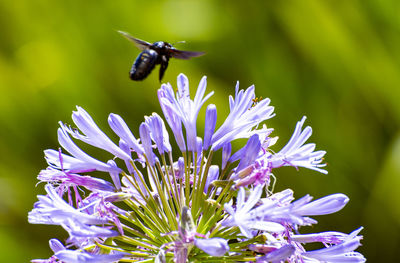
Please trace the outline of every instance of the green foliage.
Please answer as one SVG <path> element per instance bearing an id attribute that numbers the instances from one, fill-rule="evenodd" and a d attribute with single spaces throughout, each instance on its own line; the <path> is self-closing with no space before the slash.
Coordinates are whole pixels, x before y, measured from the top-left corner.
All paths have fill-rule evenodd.
<path id="1" fill-rule="evenodd" d="M 78 1 L 20 0 L 13 2 L 2 0 L 0 4 L 0 25 L 2 29 L 0 45 L 0 238 L 3 251 L 2 258 L 8 262 L 25 262 L 31 259 L 50 255 L 50 250 L 45 247 L 50 237 L 64 238 L 65 233 L 56 233 L 28 224 L 26 218 L 39 191 L 35 187 L 37 173 L 46 166 L 41 150 L 58 147 L 56 133 L 57 121 L 62 120 L 71 124 L 70 115 L 76 104 L 84 107 L 95 119 L 99 126 L 108 131 L 106 119 L 109 112 L 120 114 L 131 127 L 138 127 L 144 115 L 149 115 L 154 111 L 161 113 L 156 94 L 159 73 L 154 72 L 143 82 L 130 81 L 128 75 L 131 64 L 140 51 L 118 34 L 115 30 L 124 30 L 139 38 L 152 42 L 161 40 L 174 43 L 185 39 L 186 44 L 176 44 L 179 49 L 206 51 L 206 56 L 186 61 L 172 59 L 163 81 L 175 83 L 178 73 L 185 73 L 193 86 L 204 75 L 208 76 L 208 89 L 217 91 L 210 102 L 228 105 L 226 101 L 218 102 L 228 94 L 233 94 L 236 80 L 244 87 L 254 83 L 258 96 L 270 97 L 280 118 L 272 119 L 270 126 L 277 127 L 277 134 L 289 130 L 305 114 L 314 130 L 312 141 L 316 142 L 319 149 L 327 150 L 328 176 L 304 170 L 299 174 L 288 168 L 280 172 L 277 188 L 292 187 L 299 196 L 307 193 L 325 195 L 341 191 L 352 199 L 347 208 L 335 215 L 319 218 L 320 223 L 313 233 L 325 229 L 350 232 L 354 226 L 363 225 L 365 239 L 360 250 L 370 262 L 395 262 L 397 258 L 396 250 L 400 244 L 399 199 L 398 193 L 399 177 L 400 71 L 400 26 L 398 17 L 400 6 L 399 1 L 355 0 L 320 1 L 316 0 L 281 1 Z M 287 141 L 289 133 L 278 141 L 280 145 Z M 228 107 L 217 114 L 226 116 Z"/>

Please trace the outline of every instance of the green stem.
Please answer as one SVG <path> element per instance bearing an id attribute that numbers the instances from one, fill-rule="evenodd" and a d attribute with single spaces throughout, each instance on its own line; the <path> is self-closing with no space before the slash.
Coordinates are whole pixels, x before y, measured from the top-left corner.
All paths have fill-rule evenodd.
<path id="1" fill-rule="evenodd" d="M 164 168 L 165 173 L 165 177 L 167 177 L 167 181 L 169 188 L 168 192 L 168 196 L 172 196 L 173 205 L 172 203 L 171 207 L 175 208 L 174 210 L 174 214 L 177 214 L 178 200 L 176 195 L 177 193 L 175 177 L 175 174 L 173 168 L 171 171 L 171 175 L 170 177 L 168 173 L 168 167 L 166 163 L 165 155 L 162 155 L 162 160 Z M 173 184 L 171 181 L 171 177 L 174 179 L 174 186 L 171 184 Z M 172 168 L 173 164 L 173 162 L 171 165 Z M 171 200 L 171 198 L 167 198 L 170 200 Z"/>
<path id="2" fill-rule="evenodd" d="M 176 221 L 175 216 L 172 211 L 171 203 L 168 202 L 166 198 L 166 194 L 170 193 L 169 188 L 167 191 L 163 191 L 162 188 L 158 175 L 155 172 L 153 176 L 154 177 L 158 193 L 160 198 L 163 205 L 162 209 L 165 211 L 165 215 L 167 216 L 169 222 L 169 226 L 174 226 L 174 228 L 172 227 L 170 232 L 173 230 L 177 230 L 178 228 L 177 223 L 177 219 Z M 158 161 L 156 165 L 159 171 L 162 175 L 162 170 L 160 164 L 159 165 Z M 164 177 L 165 176 L 161 176 L 164 183 L 165 187 L 167 187 L 167 185 Z"/>
<path id="3" fill-rule="evenodd" d="M 190 199 L 189 201 L 190 187 L 190 152 L 183 152 L 184 161 L 185 173 L 185 194 L 185 205 L 189 207 Z"/>
<path id="4" fill-rule="evenodd" d="M 179 218 L 181 217 L 181 213 L 182 205 L 180 192 L 178 190 L 178 185 L 176 179 L 176 174 L 175 170 L 173 166 L 174 162 L 173 161 L 172 153 L 169 153 L 169 159 L 172 175 L 174 181 L 175 193 L 177 201 L 177 206 L 176 208 L 178 212 L 179 216 Z M 182 183 L 180 186 L 182 187 Z"/>
<path id="5" fill-rule="evenodd" d="M 212 155 L 213 157 L 213 151 L 211 150 L 208 155 L 207 157 L 207 161 L 205 167 L 204 172 L 201 176 L 201 182 L 200 186 L 195 194 L 196 194 L 196 199 L 195 197 L 193 208 L 194 206 L 192 213 L 194 216 L 195 223 L 196 222 L 201 213 L 201 203 L 204 203 L 206 196 L 203 195 L 203 190 L 205 187 L 206 182 L 209 169 L 211 165 Z M 203 197 L 203 198 L 200 197 L 204 196 Z"/>

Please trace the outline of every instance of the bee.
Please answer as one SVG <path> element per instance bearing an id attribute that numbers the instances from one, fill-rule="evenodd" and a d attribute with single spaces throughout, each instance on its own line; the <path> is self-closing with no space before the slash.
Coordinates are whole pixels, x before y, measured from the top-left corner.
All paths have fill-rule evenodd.
<path id="1" fill-rule="evenodd" d="M 159 81 L 161 81 L 168 66 L 168 62 L 171 57 L 186 60 L 195 57 L 201 56 L 205 54 L 205 52 L 200 52 L 177 50 L 170 44 L 166 42 L 162 41 L 155 42 L 152 44 L 143 40 L 138 39 L 123 31 L 117 31 L 130 41 L 134 43 L 136 47 L 143 51 L 139 55 L 134 62 L 131 69 L 129 74 L 131 79 L 136 81 L 145 79 L 151 72 L 154 69 L 155 65 L 160 64 Z"/>

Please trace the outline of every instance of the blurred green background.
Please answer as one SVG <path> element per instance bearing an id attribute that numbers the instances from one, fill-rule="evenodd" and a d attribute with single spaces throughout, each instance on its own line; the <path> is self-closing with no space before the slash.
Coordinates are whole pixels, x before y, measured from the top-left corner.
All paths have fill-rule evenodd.
<path id="1" fill-rule="evenodd" d="M 303 228 L 303 232 L 334 230 L 349 232 L 360 226 L 365 226 L 363 245 L 359 249 L 370 262 L 398 262 L 400 203 L 400 172 L 400 2 L 396 0 L 362 0 L 236 1 L 214 1 L 208 0 L 186 1 L 98 1 L 0 0 L 0 88 L 0 245 L 3 262 L 26 262 L 33 258 L 45 258 L 50 256 L 47 239 L 66 235 L 59 227 L 27 224 L 27 214 L 36 200 L 36 195 L 43 193 L 42 185 L 35 187 L 37 173 L 46 166 L 42 150 L 58 147 L 56 132 L 59 120 L 71 123 L 70 115 L 76 104 L 84 107 L 107 133 L 112 134 L 106 119 L 110 112 L 118 113 L 125 119 L 136 135 L 144 115 L 149 115 L 154 111 L 162 114 L 155 94 L 159 85 L 157 72 L 153 72 L 144 82 L 134 82 L 129 79 L 128 72 L 139 51 L 130 43 L 119 35 L 115 30 L 124 30 L 139 38 L 152 42 L 161 40 L 171 42 L 185 40 L 187 44 L 176 44 L 179 49 L 206 51 L 208 55 L 188 61 L 172 59 L 163 81 L 176 85 L 176 75 L 182 72 L 188 75 L 193 91 L 203 74 L 208 76 L 208 91 L 214 90 L 215 94 L 209 102 L 217 104 L 220 124 L 228 112 L 228 94 L 234 94 L 234 84 L 239 79 L 242 89 L 255 83 L 257 95 L 271 98 L 277 116 L 267 123 L 280 138 L 276 151 L 287 142 L 297 121 L 305 114 L 314 132 L 310 142 L 317 142 L 317 148 L 327 150 L 328 176 L 304 169 L 284 168 L 277 171 L 278 182 L 275 190 L 291 187 L 298 198 L 308 193 L 317 198 L 331 193 L 342 192 L 350 197 L 350 203 L 337 214 L 318 217 L 319 225 Z"/>

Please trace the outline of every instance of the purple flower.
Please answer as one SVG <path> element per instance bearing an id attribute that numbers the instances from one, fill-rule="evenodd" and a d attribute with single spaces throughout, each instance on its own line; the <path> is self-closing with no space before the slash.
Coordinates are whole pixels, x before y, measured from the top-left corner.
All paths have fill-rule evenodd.
<path id="1" fill-rule="evenodd" d="M 349 236 L 349 235 L 344 233 L 333 231 L 330 231 L 326 232 L 307 234 L 299 234 L 293 235 L 291 236 L 291 240 L 301 243 L 306 243 L 319 242 L 333 244 L 337 244 L 342 242 L 346 240 Z M 363 228 L 361 228 L 357 230 L 361 230 Z"/>
<path id="2" fill-rule="evenodd" d="M 320 168 L 326 166 L 326 164 L 321 164 L 322 158 L 326 152 L 324 151 L 314 151 L 316 146 L 312 143 L 307 144 L 303 145 L 308 139 L 312 135 L 312 130 L 310 126 L 307 126 L 302 132 L 301 130 L 306 118 L 307 117 L 303 117 L 302 120 L 297 123 L 295 130 L 291 138 L 287 144 L 277 153 L 269 157 L 271 166 L 273 168 L 284 166 L 304 167 L 306 168 L 315 170 L 325 174 L 328 172 Z"/>
<path id="3" fill-rule="evenodd" d="M 139 143 L 137 139 L 135 138 L 125 122 L 124 121 L 119 115 L 115 114 L 110 114 L 108 120 L 108 122 L 113 131 L 134 151 L 141 155 L 144 151 L 142 147 Z"/>
<path id="4" fill-rule="evenodd" d="M 207 193 L 207 191 L 211 183 L 218 178 L 219 174 L 219 167 L 217 165 L 214 165 L 210 166 L 206 181 L 204 189 L 204 193 Z"/>
<path id="5" fill-rule="evenodd" d="M 188 80 L 186 76 L 182 74 L 180 74 L 177 79 L 177 83 L 178 91 L 175 98 L 171 86 L 163 85 L 159 91 L 159 99 L 165 115 L 165 108 L 172 110 L 174 115 L 179 117 L 179 120 L 174 120 L 183 123 L 186 129 L 187 143 L 188 151 L 196 151 L 196 139 L 197 135 L 196 130 L 196 126 L 197 116 L 201 107 L 208 98 L 214 93 L 212 92 L 209 94 L 204 98 L 203 98 L 206 88 L 207 83 L 206 80 L 206 76 L 202 78 L 199 84 L 194 100 L 190 100 L 190 96 Z M 173 130 L 176 125 L 171 125 L 171 122 L 170 125 Z"/>
<path id="6" fill-rule="evenodd" d="M 366 260 L 363 255 L 353 251 L 361 245 L 360 241 L 363 237 L 357 235 L 361 230 L 363 228 L 360 228 L 350 234 L 345 241 L 339 244 L 317 250 L 309 251 L 302 253 L 302 257 L 306 260 L 318 260 L 324 262 L 340 263 L 345 262 L 365 262 Z"/>
<path id="7" fill-rule="evenodd" d="M 311 216 L 312 215 L 322 215 L 334 213 L 342 209 L 347 203 L 349 199 L 346 195 L 342 194 L 334 194 L 318 199 L 312 202 L 310 202 L 312 198 L 311 196 L 307 195 L 301 199 L 293 203 L 291 210 L 298 214 Z"/>
<path id="8" fill-rule="evenodd" d="M 227 240 L 220 238 L 199 239 L 196 238 L 194 241 L 195 246 L 196 246 L 208 254 L 212 256 L 218 257 L 222 256 L 229 251 L 229 248 Z"/>
<path id="9" fill-rule="evenodd" d="M 111 183 L 102 179 L 89 176 L 83 176 L 78 174 L 61 171 L 50 167 L 41 171 L 38 176 L 38 180 L 45 182 L 59 182 L 62 184 L 70 185 L 83 186 L 88 189 L 94 191 L 98 190 L 103 191 L 114 192 L 116 189 Z"/>
<path id="10" fill-rule="evenodd" d="M 84 152 L 74 143 L 68 135 L 63 129 L 59 128 L 58 131 L 58 138 L 60 145 L 73 156 L 70 156 L 63 154 L 60 155 L 58 151 L 52 150 L 48 150 L 44 151 L 46 160 L 52 167 L 60 169 L 65 169 L 71 171 L 95 170 L 107 172 L 122 171 L 118 167 L 117 171 L 116 168 L 95 159 Z"/>
<path id="11" fill-rule="evenodd" d="M 61 243 L 61 242 L 56 239 L 51 239 L 49 242 L 51 248 L 55 254 L 50 259 L 44 260 L 32 260 L 32 262 L 37 263 L 53 263 L 57 262 L 72 263 L 110 263 L 115 262 L 124 257 L 124 253 L 104 254 L 93 254 L 85 252 L 66 249 Z"/>
<path id="12" fill-rule="evenodd" d="M 63 262 L 70 263 L 110 263 L 115 262 L 119 260 L 124 257 L 124 253 L 106 254 L 92 254 L 85 252 L 80 252 L 75 250 L 71 250 L 65 249 L 66 250 L 61 250 L 55 253 L 55 256 Z"/>
<path id="13" fill-rule="evenodd" d="M 51 239 L 50 241 L 49 239 L 49 245 L 53 252 L 55 252 L 55 253 L 62 250 L 66 249 L 65 247 L 59 240 L 55 239 Z"/>
<path id="14" fill-rule="evenodd" d="M 158 91 L 158 96 L 163 114 L 173 133 L 176 141 L 181 152 L 186 152 L 186 147 L 185 140 L 183 136 L 182 127 L 182 121 L 180 117 L 174 110 L 172 104 L 174 100 L 174 95 L 173 90 L 170 84 L 163 84 Z"/>
<path id="15" fill-rule="evenodd" d="M 114 184 L 117 189 L 120 190 L 121 188 L 121 184 L 119 176 L 120 171 L 117 170 L 119 169 L 118 167 L 115 162 L 116 161 L 110 160 L 107 162 L 111 167 L 115 167 L 115 170 L 109 172 L 109 173 Z"/>
<path id="16" fill-rule="evenodd" d="M 139 128 L 140 137 L 142 142 L 145 153 L 146 156 L 151 166 L 154 166 L 155 162 L 155 157 L 152 148 L 152 143 L 150 134 L 150 130 L 147 124 L 146 123 L 142 123 Z"/>
<path id="17" fill-rule="evenodd" d="M 268 99 L 263 99 L 255 105 L 253 105 L 255 97 L 254 86 L 249 87 L 246 91 L 240 90 L 239 92 L 239 81 L 236 86 L 235 99 L 230 96 L 229 101 L 230 109 L 230 113 L 222 125 L 214 134 L 212 138 L 212 149 L 217 150 L 227 143 L 239 138 L 249 138 L 252 134 L 251 129 L 260 123 L 274 116 L 273 112 L 274 108 L 269 106 L 270 100 Z"/>
<path id="18" fill-rule="evenodd" d="M 55 239 L 50 239 L 49 241 L 49 245 L 52 251 L 55 253 L 59 251 L 67 249 L 65 247 L 59 240 Z M 54 256 L 53 256 L 48 259 L 35 259 L 30 262 L 34 263 L 54 263 L 59 262 L 57 258 Z"/>
<path id="19" fill-rule="evenodd" d="M 278 262 L 283 261 L 288 258 L 292 256 L 296 250 L 296 248 L 292 245 L 284 245 L 284 246 L 269 253 L 264 256 L 257 259 L 257 262 Z"/>
<path id="20" fill-rule="evenodd" d="M 149 117 L 145 116 L 145 122 L 148 126 L 150 131 L 150 134 L 152 139 L 156 144 L 158 150 L 160 154 L 164 154 L 164 152 L 170 152 L 171 150 L 171 146 L 169 142 L 169 136 L 163 121 L 159 115 L 155 113 L 154 113 Z"/>
<path id="21" fill-rule="evenodd" d="M 226 166 L 231 156 L 232 148 L 232 147 L 231 143 L 225 143 L 222 149 L 222 160 L 221 169 L 225 169 Z"/>
<path id="22" fill-rule="evenodd" d="M 85 224 L 78 220 L 73 220 L 69 218 L 68 219 L 64 221 L 61 225 L 62 225 L 64 229 L 66 229 L 70 236 L 71 237 L 93 237 L 91 238 L 100 237 L 112 237 L 117 236 L 120 234 L 118 232 L 104 227 L 97 227 L 99 226 Z"/>
<path id="23" fill-rule="evenodd" d="M 207 106 L 205 121 L 204 140 L 204 150 L 208 150 L 209 146 L 210 147 L 213 134 L 214 133 L 217 119 L 217 110 L 215 105 L 213 104 L 211 104 Z"/>
<path id="24" fill-rule="evenodd" d="M 225 225 L 238 225 L 243 234 L 249 237 L 251 236 L 249 229 L 255 229 L 269 231 L 281 232 L 285 229 L 281 225 L 289 224 L 304 225 L 315 223 L 317 222 L 310 218 L 303 216 L 314 215 L 319 215 L 333 213 L 338 211 L 344 207 L 348 200 L 346 196 L 342 194 L 338 194 L 325 197 L 310 203 L 312 197 L 306 196 L 292 203 L 283 202 L 274 196 L 262 199 L 262 204 L 255 206 L 260 200 L 263 186 L 258 184 L 253 190 L 248 197 L 246 203 L 243 203 L 245 198 L 243 188 L 239 188 L 236 212 L 229 204 L 225 204 L 224 208 L 233 217 L 224 222 Z"/>
<path id="25" fill-rule="evenodd" d="M 256 161 L 251 165 L 242 170 L 236 175 L 235 179 L 238 179 L 235 184 L 235 188 L 251 185 L 251 184 L 256 185 L 269 185 L 271 174 L 271 168 L 267 166 L 264 165 L 264 161 L 262 160 L 260 161 Z"/>
<path id="26" fill-rule="evenodd" d="M 130 156 L 128 155 L 117 146 L 100 130 L 91 117 L 83 108 L 77 106 L 77 111 L 73 112 L 72 117 L 74 122 L 77 126 L 83 133 L 82 135 L 78 130 L 70 128 L 65 125 L 61 122 L 60 123 L 61 128 L 71 134 L 75 138 L 80 140 L 86 143 L 105 150 L 120 158 L 125 160 L 129 160 Z"/>
<path id="27" fill-rule="evenodd" d="M 263 199 L 263 204 L 258 207 L 254 210 L 254 214 L 260 215 L 266 220 L 277 222 L 284 222 L 289 224 L 302 225 L 316 224 L 318 222 L 313 219 L 306 217 L 312 215 L 321 215 L 333 213 L 339 211 L 344 207 L 348 200 L 346 196 L 342 194 L 335 194 L 310 202 L 313 198 L 308 195 L 292 203 L 283 203 L 275 198 Z M 284 197 L 288 199 L 288 196 Z"/>
<path id="28" fill-rule="evenodd" d="M 239 188 L 237 199 L 236 212 L 230 204 L 225 204 L 224 208 L 231 217 L 224 221 L 223 224 L 225 226 L 238 226 L 240 229 L 243 235 L 249 238 L 254 237 L 250 229 L 255 229 L 265 231 L 277 232 L 279 233 L 284 231 L 285 229 L 282 225 L 274 222 L 269 222 L 264 220 L 264 214 L 268 214 L 268 209 L 259 209 L 262 214 L 260 215 L 252 209 L 260 200 L 262 192 L 263 186 L 259 185 L 254 188 L 249 195 L 246 200 L 245 192 L 244 188 Z"/>
<path id="29" fill-rule="evenodd" d="M 258 134 L 255 134 L 249 138 L 246 145 L 242 149 L 237 152 L 239 152 L 239 156 L 241 156 L 239 164 L 236 169 L 236 173 L 247 167 L 253 164 L 257 158 L 261 149 L 261 145 Z"/>
<path id="30" fill-rule="evenodd" d="M 282 150 L 275 154 L 271 147 L 277 142 L 277 137 L 270 137 L 273 130 L 261 122 L 275 116 L 269 99 L 256 99 L 253 86 L 241 91 L 237 83 L 234 97 L 229 98 L 230 112 L 220 127 L 216 128 L 217 110 L 214 104 L 206 106 L 204 137 L 198 135 L 197 120 L 201 107 L 213 93 L 205 96 L 206 78 L 202 78 L 193 101 L 190 97 L 188 81 L 185 75 L 179 74 L 177 84 L 178 90 L 176 95 L 170 84 L 163 84 L 158 91 L 159 103 L 179 148 L 178 152 L 169 141 L 169 135 L 162 118 L 156 112 L 146 118 L 139 128 L 140 139 L 136 139 L 127 124 L 119 115 L 109 114 L 108 124 L 118 137 L 118 145 L 114 144 L 98 127 L 88 113 L 78 106 L 72 117 L 78 130 L 60 123 L 58 134 L 59 145 L 69 154 L 62 154 L 61 150 L 45 150 L 45 157 L 49 166 L 38 175 L 39 180 L 48 183 L 44 186 L 48 195 L 40 195 L 28 217 L 29 223 L 59 225 L 69 233 L 64 246 L 60 241 L 52 239 L 49 244 L 54 253 L 50 258 L 32 260 L 37 263 L 114 262 L 153 262 L 163 263 L 173 261 L 178 263 L 195 262 L 219 262 L 226 261 L 256 262 L 364 262 L 365 258 L 355 250 L 360 244 L 360 228 L 348 234 L 333 231 L 310 234 L 301 234 L 302 226 L 317 224 L 310 216 L 324 215 L 340 211 L 350 199 L 344 194 L 334 194 L 313 201 L 310 194 L 295 201 L 293 189 L 274 192 L 278 174 L 274 170 L 282 166 L 304 167 L 326 173 L 322 168 L 325 151 L 315 151 L 315 144 L 305 143 L 311 135 L 311 127 L 302 128 L 306 117 L 296 124 L 293 136 Z M 75 144 L 74 138 L 112 154 L 111 160 L 103 160 L 92 157 Z M 305 247 L 310 242 L 320 242 L 326 247 L 308 252 Z M 216 153 L 221 148 L 221 156 Z"/>
<path id="31" fill-rule="evenodd" d="M 35 203 L 34 208 L 28 215 L 28 222 L 35 224 L 51 224 L 60 225 L 69 219 L 76 220 L 86 224 L 106 224 L 108 220 L 95 215 L 84 213 L 68 204 L 57 194 L 55 190 L 51 185 L 47 184 L 45 188 L 48 195 L 44 196 L 39 195 L 38 197 L 39 201 Z"/>

